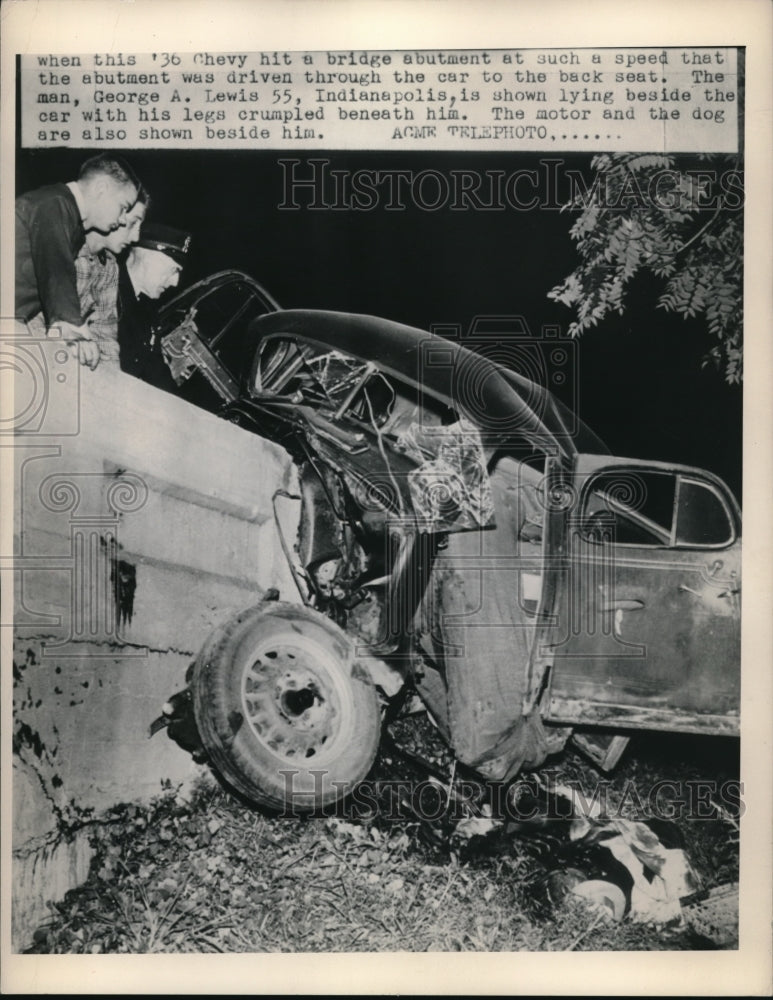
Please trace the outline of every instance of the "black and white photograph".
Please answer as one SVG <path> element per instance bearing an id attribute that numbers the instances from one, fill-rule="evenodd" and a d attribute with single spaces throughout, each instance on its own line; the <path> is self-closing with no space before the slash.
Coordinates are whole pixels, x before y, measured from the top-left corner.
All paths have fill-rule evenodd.
<path id="1" fill-rule="evenodd" d="M 673 24 L 663 4 L 633 6 L 509 3 L 122 3 L 3 4 L 2 351 L 3 990 L 26 992 L 646 993 L 765 994 L 770 989 L 770 157 L 771 9 L 762 3 L 687 5 Z"/>

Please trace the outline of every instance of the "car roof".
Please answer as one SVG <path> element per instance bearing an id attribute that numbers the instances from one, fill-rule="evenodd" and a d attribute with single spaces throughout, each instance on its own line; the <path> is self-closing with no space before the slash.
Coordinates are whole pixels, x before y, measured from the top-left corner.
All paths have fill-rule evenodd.
<path id="1" fill-rule="evenodd" d="M 527 441 L 540 449 L 572 456 L 579 451 L 602 454 L 609 450 L 574 414 L 543 387 L 489 359 L 439 335 L 380 317 L 331 311 L 293 309 L 269 313 L 251 322 L 249 340 L 255 343 L 269 336 L 285 334 L 374 363 L 385 375 L 390 374 L 447 403 L 476 424 L 491 443 L 507 438 Z M 254 379 L 254 364 L 249 376 Z"/>

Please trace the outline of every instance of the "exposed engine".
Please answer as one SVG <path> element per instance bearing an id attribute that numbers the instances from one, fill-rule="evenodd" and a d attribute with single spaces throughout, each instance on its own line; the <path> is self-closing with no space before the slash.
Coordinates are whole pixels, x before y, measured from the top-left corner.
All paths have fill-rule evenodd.
<path id="1" fill-rule="evenodd" d="M 309 461 L 299 467 L 302 505 L 298 544 L 298 554 L 310 591 L 310 603 L 348 632 L 358 637 L 368 646 L 374 645 L 383 638 L 386 551 L 383 561 L 378 558 L 379 546 L 369 539 L 365 548 L 365 535 L 373 533 L 358 518 L 339 477 L 328 468 Z"/>

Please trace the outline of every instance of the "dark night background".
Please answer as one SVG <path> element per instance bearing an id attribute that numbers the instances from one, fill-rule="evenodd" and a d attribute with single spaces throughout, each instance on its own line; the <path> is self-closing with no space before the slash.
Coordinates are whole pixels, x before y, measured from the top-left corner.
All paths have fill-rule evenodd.
<path id="1" fill-rule="evenodd" d="M 149 218 L 193 232 L 191 259 L 181 280 L 181 288 L 215 271 L 233 268 L 246 271 L 264 285 L 284 307 L 329 309 L 382 315 L 424 329 L 433 324 L 459 324 L 464 331 L 478 315 L 523 315 L 534 336 L 548 323 L 566 329 L 574 316 L 569 309 L 548 299 L 547 292 L 573 269 L 578 260 L 568 232 L 575 215 L 554 210 L 422 210 L 405 196 L 406 210 L 282 210 L 284 172 L 278 160 L 294 157 L 306 161 L 305 152 L 191 151 L 123 151 L 152 196 Z M 577 398 L 564 397 L 616 455 L 680 462 L 704 467 L 722 476 L 740 500 L 742 451 L 742 390 L 726 384 L 722 373 L 700 364 L 712 343 L 703 321 L 681 319 L 656 308 L 659 283 L 642 278 L 632 284 L 625 315 L 612 317 L 577 341 Z M 447 175 L 452 169 L 502 170 L 539 169 L 539 155 L 432 153 L 317 152 L 312 155 L 330 160 L 329 169 L 433 169 Z M 95 151 L 62 149 L 41 151 L 17 150 L 17 193 L 51 182 L 75 179 L 80 163 Z M 589 172 L 590 155 L 563 156 L 565 166 Z M 311 169 L 302 161 L 297 174 L 308 176 Z M 310 196 L 300 191 L 296 199 L 305 206 Z"/>

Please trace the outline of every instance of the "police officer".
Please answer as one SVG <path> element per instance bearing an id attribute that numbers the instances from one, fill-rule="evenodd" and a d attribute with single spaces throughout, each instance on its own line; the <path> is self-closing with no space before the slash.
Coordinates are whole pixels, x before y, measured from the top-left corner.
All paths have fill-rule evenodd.
<path id="1" fill-rule="evenodd" d="M 118 292 L 118 337 L 121 369 L 159 388 L 172 392 L 176 391 L 176 386 L 162 355 L 160 343 L 153 332 L 153 323 L 156 313 L 155 301 L 168 289 L 177 286 L 190 246 L 191 234 L 169 226 L 146 222 L 142 228 L 139 240 L 130 250 L 125 262 L 120 264 Z"/>

